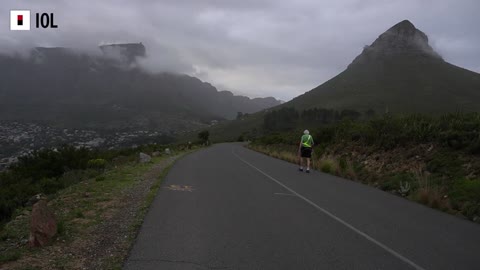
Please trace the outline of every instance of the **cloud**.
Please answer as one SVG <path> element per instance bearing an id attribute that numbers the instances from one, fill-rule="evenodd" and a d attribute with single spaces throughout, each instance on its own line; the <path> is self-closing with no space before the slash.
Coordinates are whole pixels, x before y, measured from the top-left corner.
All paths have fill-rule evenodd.
<path id="1" fill-rule="evenodd" d="M 150 71 L 170 71 L 190 74 L 209 81 L 220 88 L 247 94 L 251 96 L 273 96 L 286 100 L 290 99 L 324 82 L 343 70 L 363 48 L 391 26 L 404 19 L 408 19 L 429 36 L 432 46 L 448 61 L 468 69 L 479 71 L 478 62 L 480 58 L 480 40 L 478 33 L 480 3 L 476 0 L 416 0 L 394 1 L 370 0 L 347 0 L 328 3 L 314 0 L 293 0 L 289 1 L 265 0 L 226 1 L 222 0 L 172 0 L 152 1 L 106 0 L 98 2 L 61 0 L 26 1 L 2 0 L 0 14 L 4 14 L 0 27 L 0 53 L 25 50 L 34 46 L 60 46 L 77 48 L 90 53 L 100 53 L 97 46 L 102 42 L 128 41 L 145 43 L 149 57 L 141 63 Z M 36 29 L 26 32 L 8 30 L 9 9 L 29 9 L 33 12 L 54 12 L 58 29 Z"/>

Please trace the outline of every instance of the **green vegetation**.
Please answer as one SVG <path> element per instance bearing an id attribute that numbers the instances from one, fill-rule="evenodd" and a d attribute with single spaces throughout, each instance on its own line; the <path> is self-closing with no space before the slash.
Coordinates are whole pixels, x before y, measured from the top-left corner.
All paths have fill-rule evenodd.
<path id="1" fill-rule="evenodd" d="M 17 250 L 8 250 L 10 251 L 3 252 L 1 253 L 0 258 L 0 263 L 1 263 L 18 260 L 21 256 L 21 253 Z"/>
<path id="2" fill-rule="evenodd" d="M 480 220 L 480 113 L 455 113 L 438 116 L 418 115 L 391 115 L 375 116 L 371 113 L 339 112 L 320 109 L 299 111 L 289 108 L 266 114 L 264 125 L 265 135 L 254 139 L 249 147 L 255 150 L 292 162 L 298 162 L 297 150 L 299 138 L 304 128 L 308 128 L 317 143 L 313 157 L 313 167 L 323 172 L 334 174 L 363 182 L 447 212 L 460 214 L 472 220 Z"/>
<path id="3" fill-rule="evenodd" d="M 105 169 L 107 163 L 105 159 L 92 159 L 87 162 L 87 166 L 90 168 L 101 170 Z"/>
<path id="4" fill-rule="evenodd" d="M 356 142 L 363 145 L 373 146 L 383 149 L 389 149 L 414 143 L 434 143 L 453 150 L 461 150 L 473 154 L 480 154 L 480 113 L 455 113 L 443 115 L 438 117 L 418 114 L 401 116 L 394 116 L 387 114 L 383 116 L 369 119 L 367 112 L 363 114 L 353 111 L 336 111 L 319 109 L 305 110 L 299 112 L 292 108 L 285 108 L 278 111 L 274 111 L 266 114 L 263 127 L 265 136 L 258 139 L 264 144 L 290 143 L 303 127 L 316 126 L 310 129 L 321 144 L 329 144 L 342 141 Z M 277 123 L 289 123 L 288 125 Z"/>
<path id="5" fill-rule="evenodd" d="M 48 149 L 34 152 L 30 155 L 20 158 L 18 163 L 14 165 L 7 171 L 0 173 L 0 220 L 0 224 L 4 223 L 9 220 L 16 209 L 25 205 L 32 196 L 41 193 L 48 195 L 54 194 L 58 191 L 84 180 L 94 178 L 99 182 L 104 181 L 105 177 L 102 173 L 109 168 L 137 160 L 137 153 L 141 151 L 148 153 L 163 150 L 165 146 L 159 145 L 147 145 L 132 149 L 125 149 L 104 151 L 100 150 L 91 150 L 84 148 L 76 148 L 66 145 L 56 149 Z M 178 146 L 185 148 L 185 146 Z"/>
<path id="6" fill-rule="evenodd" d="M 123 261 L 150 205 L 173 161 L 182 154 L 187 152 L 187 145 L 168 146 L 176 156 L 161 155 L 153 157 L 151 163 L 142 164 L 137 162 L 139 152 L 151 153 L 162 149 L 166 146 L 147 145 L 136 149 L 128 149 L 112 152 L 77 150 L 85 153 L 85 170 L 90 173 L 92 177 L 77 178 L 68 186 L 57 190 L 49 195 L 49 206 L 56 215 L 57 223 L 57 235 L 52 243 L 40 249 L 32 249 L 28 248 L 25 241 L 28 237 L 31 206 L 18 206 L 13 212 L 11 220 L 3 225 L 0 231 L 0 265 L 6 264 L 7 269 L 27 269 L 32 264 L 41 269 L 71 269 L 85 264 L 90 255 L 84 250 L 85 246 L 98 250 L 96 260 L 101 269 L 120 269 Z M 105 247 L 97 243 L 98 238 L 106 238 L 101 241 L 115 241 L 114 252 L 101 255 Z M 62 181 L 66 174 L 70 178 L 77 177 L 82 170 L 65 171 L 57 180 Z M 114 226 L 121 221 L 127 225 L 112 228 L 104 226 Z M 126 235 L 119 240 L 115 240 L 119 234 Z M 198 147 L 194 145 L 192 151 Z M 43 260 L 46 256 L 50 260 Z"/>
<path id="7" fill-rule="evenodd" d="M 208 130 L 205 130 L 198 133 L 198 139 L 199 139 L 201 143 L 208 143 L 210 134 Z"/>

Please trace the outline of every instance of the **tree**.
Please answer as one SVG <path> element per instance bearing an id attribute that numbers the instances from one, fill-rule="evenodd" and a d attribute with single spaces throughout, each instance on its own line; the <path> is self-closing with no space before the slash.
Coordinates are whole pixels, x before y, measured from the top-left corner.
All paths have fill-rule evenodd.
<path id="1" fill-rule="evenodd" d="M 207 143 L 209 139 L 209 131 L 207 130 L 203 130 L 205 131 L 202 131 L 198 133 L 198 137 L 203 143 Z"/>

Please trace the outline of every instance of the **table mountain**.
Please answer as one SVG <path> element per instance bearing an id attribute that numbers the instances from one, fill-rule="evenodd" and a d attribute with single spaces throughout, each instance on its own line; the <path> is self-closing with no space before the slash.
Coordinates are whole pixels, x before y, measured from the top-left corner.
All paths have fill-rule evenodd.
<path id="1" fill-rule="evenodd" d="M 28 57 L 0 55 L 0 120 L 42 121 L 66 127 L 103 129 L 157 129 L 165 131 L 189 130 L 208 124 L 213 120 L 234 119 L 238 112 L 252 113 L 281 103 L 272 98 L 251 99 L 247 97 L 234 95 L 230 92 L 218 90 L 210 84 L 193 77 L 179 74 L 163 73 L 152 74 L 144 71 L 137 65 L 130 65 L 138 57 L 148 57 L 143 43 L 107 45 L 100 47 L 106 56 L 92 56 L 83 54 L 67 48 L 34 48 Z M 120 59 L 115 59 L 114 54 L 121 55 Z"/>

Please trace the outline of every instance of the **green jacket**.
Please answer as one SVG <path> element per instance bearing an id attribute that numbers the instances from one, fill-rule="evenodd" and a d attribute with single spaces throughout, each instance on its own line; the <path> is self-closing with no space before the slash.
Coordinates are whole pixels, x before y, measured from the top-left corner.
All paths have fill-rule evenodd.
<path id="1" fill-rule="evenodd" d="M 303 135 L 301 138 L 301 143 L 303 147 L 311 148 L 312 147 L 314 143 L 313 138 L 311 135 Z"/>

